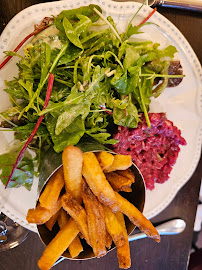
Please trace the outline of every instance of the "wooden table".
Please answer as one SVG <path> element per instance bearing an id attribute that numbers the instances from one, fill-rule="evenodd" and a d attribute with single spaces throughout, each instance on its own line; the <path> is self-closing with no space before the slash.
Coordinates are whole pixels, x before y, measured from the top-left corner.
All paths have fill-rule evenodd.
<path id="1" fill-rule="evenodd" d="M 201 159 L 195 172 L 188 182 L 178 193 L 170 205 L 159 215 L 152 219 L 153 224 L 177 217 L 184 219 L 187 225 L 185 230 L 182 234 L 175 236 L 162 236 L 160 245 L 149 239 L 145 239 L 130 243 L 132 259 L 132 269 L 141 270 L 186 270 L 189 259 L 189 254 L 191 245 L 193 228 L 198 200 L 198 196 L 202 172 L 202 159 Z M 13 249 L 0 254 L 0 270 L 31 270 L 38 269 L 37 262 L 44 249 L 43 245 L 40 241 L 38 235 L 34 233 L 30 233 L 29 237 L 19 246 Z M 158 8 L 158 11 L 176 25 L 190 43 L 201 62 L 202 62 L 202 41 L 201 37 L 202 21 L 201 14 L 188 11 L 170 9 Z M 64 261 L 56 266 L 54 269 L 63 270 L 74 270 L 78 269 L 87 270 L 94 269 L 101 270 L 113 270 L 118 269 L 118 266 L 115 249 L 105 257 L 100 259 L 96 259 L 85 261 Z M 39 3 L 46 2 L 42 0 L 0 0 L 0 34 L 11 18 L 23 9 L 31 5 Z"/>

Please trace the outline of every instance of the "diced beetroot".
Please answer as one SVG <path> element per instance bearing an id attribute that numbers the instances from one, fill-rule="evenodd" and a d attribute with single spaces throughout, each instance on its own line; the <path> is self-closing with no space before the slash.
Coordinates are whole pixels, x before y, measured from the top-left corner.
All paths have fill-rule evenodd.
<path id="1" fill-rule="evenodd" d="M 128 154 L 132 156 L 133 161 L 139 168 L 145 180 L 146 186 L 147 189 L 154 190 L 155 182 L 159 183 L 163 183 L 169 179 L 169 175 L 172 169 L 172 167 L 176 162 L 180 149 L 179 145 L 186 145 L 185 139 L 181 136 L 181 132 L 171 121 L 167 119 L 165 113 L 149 113 L 149 116 L 151 124 L 151 128 L 148 128 L 146 121 L 143 114 L 141 116 L 141 120 L 138 125 L 137 129 L 131 129 L 124 127 L 118 127 L 118 133 L 113 137 L 120 142 L 114 146 L 114 151 L 121 154 Z"/>

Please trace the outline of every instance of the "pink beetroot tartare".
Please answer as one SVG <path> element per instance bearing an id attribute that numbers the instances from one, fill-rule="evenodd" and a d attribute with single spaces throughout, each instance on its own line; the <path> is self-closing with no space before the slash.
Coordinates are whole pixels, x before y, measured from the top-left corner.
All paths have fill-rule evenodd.
<path id="1" fill-rule="evenodd" d="M 151 128 L 148 127 L 145 119 L 143 113 L 137 128 L 133 129 L 128 128 L 119 126 L 118 132 L 113 138 L 119 141 L 114 147 L 114 151 L 123 154 L 128 154 L 132 156 L 133 161 L 139 168 L 145 180 L 146 188 L 151 190 L 154 189 L 155 182 L 159 183 L 163 183 L 169 179 L 169 175 L 172 169 L 172 167 L 175 163 L 179 153 L 180 149 L 179 145 L 186 145 L 185 139 L 181 136 L 181 132 L 171 121 L 167 119 L 165 113 L 149 113 L 149 117 L 151 124 Z"/>

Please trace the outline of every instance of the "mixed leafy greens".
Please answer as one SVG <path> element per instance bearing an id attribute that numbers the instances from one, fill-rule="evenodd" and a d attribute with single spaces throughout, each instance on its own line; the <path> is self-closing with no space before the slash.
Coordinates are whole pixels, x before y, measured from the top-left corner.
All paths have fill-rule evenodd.
<path id="1" fill-rule="evenodd" d="M 104 17 L 99 6 L 90 5 L 78 9 L 64 10 L 55 18 L 50 26 L 38 34 L 34 38 L 25 48 L 25 57 L 13 52 L 5 52 L 10 55 L 21 58 L 18 63 L 19 75 L 11 81 L 5 83 L 6 87 L 5 91 L 9 94 L 13 106 L 6 111 L 1 113 L 3 119 L 15 133 L 15 137 L 21 144 L 28 139 L 40 115 L 45 115 L 44 119 L 36 134 L 30 147 L 36 151 L 36 158 L 39 167 L 41 151 L 49 147 L 53 147 L 55 151 L 59 153 L 68 145 L 77 144 L 83 136 L 94 139 L 103 144 L 114 144 L 118 142 L 111 137 L 110 130 L 115 126 L 124 126 L 135 129 L 140 121 L 138 113 L 143 111 L 148 125 L 150 126 L 148 111 L 152 96 L 156 97 L 162 93 L 168 83 L 168 68 L 177 50 L 171 45 L 161 50 L 158 44 L 151 41 L 137 41 L 130 37 L 141 33 L 140 29 L 148 22 L 136 26 L 132 25 L 133 17 L 125 32 L 120 34 L 112 17 Z M 43 110 L 49 74 L 50 72 L 54 74 L 55 81 L 48 107 Z M 10 153 L 0 156 L 0 167 L 5 169 L 6 163 L 13 164 L 14 155 Z M 25 187 L 30 188 L 30 173 L 25 180 L 12 183 L 9 187 L 18 186 L 23 182 Z M 33 168 L 25 157 L 18 171 L 27 163 L 26 172 L 33 172 Z M 4 184 L 7 172 L 3 169 L 1 179 Z M 161 81 L 155 84 L 156 77 Z M 12 120 L 17 117 L 17 122 Z M 97 20 L 101 17 L 103 21 Z"/>

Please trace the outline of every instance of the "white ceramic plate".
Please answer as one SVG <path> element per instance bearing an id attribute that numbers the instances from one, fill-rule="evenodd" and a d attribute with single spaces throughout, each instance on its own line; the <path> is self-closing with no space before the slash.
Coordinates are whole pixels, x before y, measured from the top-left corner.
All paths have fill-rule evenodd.
<path id="1" fill-rule="evenodd" d="M 187 140 L 187 146 L 182 147 L 177 161 L 171 173 L 169 181 L 163 184 L 156 184 L 155 190 L 146 192 L 146 203 L 144 213 L 148 218 L 155 216 L 168 206 L 179 190 L 189 179 L 193 173 L 196 167 L 200 157 L 202 131 L 201 126 L 202 96 L 202 73 L 200 64 L 195 54 L 189 44 L 176 27 L 156 11 L 150 20 L 158 25 L 150 25 L 144 27 L 144 34 L 138 35 L 138 38 L 144 38 L 152 40 L 159 43 L 164 47 L 170 44 L 175 45 L 178 51 L 176 58 L 180 59 L 184 72 L 186 76 L 178 87 L 166 89 L 162 95 L 157 99 L 153 100 L 151 106 L 151 111 L 156 112 L 166 112 L 169 120 L 173 121 L 176 126 L 182 130 L 182 136 Z M 131 2 L 115 2 L 103 0 L 84 0 L 72 1 L 68 1 L 45 3 L 32 6 L 22 11 L 13 18 L 6 27 L 0 38 L 0 59 L 3 59 L 3 51 L 8 50 L 13 50 L 20 41 L 28 34 L 33 31 L 33 26 L 46 16 L 56 15 L 64 9 L 70 9 L 85 5 L 92 3 L 100 5 L 106 15 L 111 15 L 118 24 L 118 30 L 124 31 L 126 24 L 141 5 L 139 3 Z M 31 230 L 36 231 L 35 225 L 31 225 L 26 222 L 26 214 L 29 208 L 34 208 L 37 196 L 37 179 L 35 179 L 31 192 L 23 188 L 5 190 L 0 182 L 0 209 L 8 216 L 23 226 Z M 9 106 L 8 95 L 3 92 L 4 84 L 4 80 L 12 79 L 17 73 L 17 68 L 15 64 L 18 59 L 12 59 L 0 72 L 0 111 L 6 110 Z M 12 135 L 7 132 L 0 132 L 1 153 L 5 152 L 12 140 Z M 145 18 L 150 13 L 152 9 L 145 6 L 134 21 L 137 24 Z M 22 53 L 21 49 L 18 53 Z"/>

